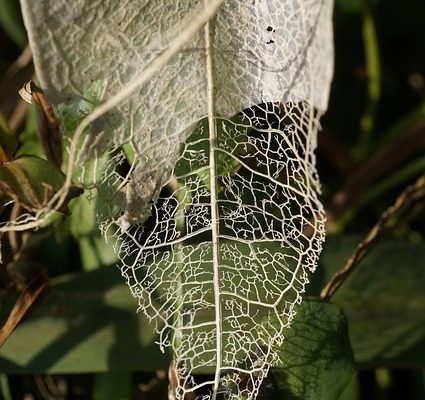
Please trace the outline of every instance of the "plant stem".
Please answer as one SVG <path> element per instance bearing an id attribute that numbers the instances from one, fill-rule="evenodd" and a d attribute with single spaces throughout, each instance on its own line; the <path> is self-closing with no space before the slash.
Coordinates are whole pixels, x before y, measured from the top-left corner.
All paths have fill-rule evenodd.
<path id="1" fill-rule="evenodd" d="M 4 400 L 13 400 L 12 397 L 10 389 L 10 386 L 8 382 L 8 378 L 7 375 L 3 374 L 0 374 L 0 392 L 3 397 Z"/>
<path id="2" fill-rule="evenodd" d="M 329 283 L 325 286 L 320 295 L 321 299 L 330 299 L 338 289 L 352 273 L 357 265 L 363 260 L 384 233 L 396 225 L 402 217 L 406 215 L 416 204 L 423 204 L 425 199 L 425 173 L 412 185 L 407 187 L 397 198 L 394 204 L 383 213 L 378 221 L 365 238 L 357 247 L 345 264 L 342 269 L 333 276 Z"/>
<path id="3" fill-rule="evenodd" d="M 355 151 L 355 157 L 360 160 L 366 155 L 370 142 L 371 135 L 375 126 L 375 121 L 377 109 L 380 100 L 381 92 L 381 68 L 378 43 L 376 28 L 370 5 L 365 1 L 363 16 L 363 23 L 362 30 L 365 54 L 365 63 L 367 78 L 367 101 L 365 111 L 360 120 L 360 136 Z"/>
<path id="4" fill-rule="evenodd" d="M 219 261 L 218 224 L 217 193 L 216 184 L 216 149 L 217 143 L 216 125 L 214 116 L 215 112 L 215 98 L 213 76 L 213 55 L 212 32 L 211 23 L 207 22 L 205 29 L 206 59 L 208 92 L 208 115 L 210 152 L 209 152 L 211 208 L 212 252 L 214 292 L 216 331 L 216 368 L 212 398 L 212 400 L 216 400 L 217 393 L 219 386 L 222 361 L 221 352 L 222 346 L 221 339 L 221 321 L 222 317 L 220 289 L 219 265 Z M 205 4 L 207 4 L 208 0 L 205 0 Z"/>

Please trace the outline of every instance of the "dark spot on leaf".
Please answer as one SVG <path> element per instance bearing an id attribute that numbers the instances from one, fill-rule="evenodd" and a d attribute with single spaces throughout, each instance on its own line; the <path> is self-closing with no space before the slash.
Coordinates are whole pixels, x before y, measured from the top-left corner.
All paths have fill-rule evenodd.
<path id="1" fill-rule="evenodd" d="M 273 44 L 276 42 L 273 40 L 269 40 L 269 41 L 265 43 L 267 44 Z"/>

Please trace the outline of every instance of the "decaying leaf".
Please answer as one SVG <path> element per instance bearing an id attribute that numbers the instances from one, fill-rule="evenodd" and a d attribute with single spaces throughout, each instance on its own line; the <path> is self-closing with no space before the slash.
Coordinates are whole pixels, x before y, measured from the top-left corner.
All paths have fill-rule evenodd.
<path id="1" fill-rule="evenodd" d="M 99 194 L 101 229 L 119 236 L 117 251 L 122 261 L 122 273 L 144 313 L 156 321 L 161 348 L 173 346 L 177 373 L 176 396 L 179 400 L 195 393 L 200 398 L 254 399 L 270 366 L 279 364 L 278 347 L 301 299 L 309 274 L 315 269 L 324 237 L 324 213 L 318 198 L 319 184 L 315 167 L 314 151 L 320 116 L 326 109 L 332 70 L 331 0 L 242 0 L 128 1 L 124 2 L 87 0 L 34 2 L 21 0 L 39 81 L 52 104 L 76 102 L 93 80 L 103 80 L 109 85 L 99 109 L 76 158 L 82 165 L 91 158 L 105 160 L 103 172 L 94 183 Z M 211 367 L 215 373 L 209 381 L 199 381 L 196 373 Z M 207 17 L 221 4 L 215 16 L 202 27 Z"/>

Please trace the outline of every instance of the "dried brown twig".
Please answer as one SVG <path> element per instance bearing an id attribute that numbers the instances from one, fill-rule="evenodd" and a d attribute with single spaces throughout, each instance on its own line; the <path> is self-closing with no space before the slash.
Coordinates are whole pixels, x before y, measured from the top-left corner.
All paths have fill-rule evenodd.
<path id="1" fill-rule="evenodd" d="M 321 299 L 329 299 L 338 289 L 354 270 L 359 263 L 369 252 L 384 233 L 396 225 L 402 217 L 406 215 L 414 206 L 418 204 L 425 205 L 425 173 L 412 185 L 407 187 L 397 198 L 394 204 L 383 213 L 378 221 L 365 238 L 357 247 L 347 261 L 343 268 L 335 274 L 327 285 L 323 289 L 320 295 Z"/>
<path id="2" fill-rule="evenodd" d="M 27 313 L 30 308 L 48 286 L 48 280 L 44 272 L 41 272 L 32 279 L 21 293 L 16 302 L 5 323 L 0 330 L 0 347 L 4 344 L 16 327 Z"/>

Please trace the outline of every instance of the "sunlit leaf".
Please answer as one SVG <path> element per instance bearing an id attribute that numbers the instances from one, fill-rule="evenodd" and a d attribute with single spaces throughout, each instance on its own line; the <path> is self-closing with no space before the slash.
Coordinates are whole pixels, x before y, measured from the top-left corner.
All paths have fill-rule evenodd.
<path id="1" fill-rule="evenodd" d="M 78 126 L 69 151 L 82 168 L 88 160 L 108 157 L 102 177 L 94 182 L 98 189 L 98 216 L 103 232 L 117 236 L 121 270 L 142 310 L 157 322 L 161 350 L 173 346 L 178 378 L 175 396 L 181 399 L 209 384 L 212 399 L 225 392 L 229 398 L 255 398 L 259 387 L 270 366 L 279 362 L 276 351 L 300 301 L 310 273 L 315 269 L 324 236 L 324 211 L 318 199 L 319 182 L 315 168 L 314 152 L 320 115 L 326 109 L 333 64 L 331 22 L 332 1 L 277 1 L 253 3 L 247 0 L 191 0 L 187 2 L 148 2 L 128 1 L 123 8 L 110 3 L 50 1 L 42 7 L 28 0 L 21 0 L 40 82 L 51 102 L 71 104 L 80 98 L 92 81 L 102 80 L 108 83 L 100 115 L 90 126 Z M 265 320 L 256 318 L 260 312 L 280 320 L 279 328 L 267 332 Z M 195 376 L 203 368 L 215 368 L 214 378 L 199 385 Z M 238 384 L 241 367 L 250 377 L 253 385 L 243 388 Z"/>

